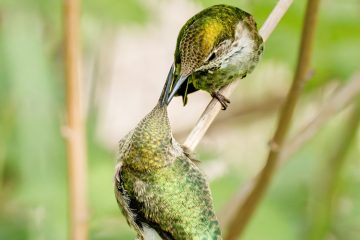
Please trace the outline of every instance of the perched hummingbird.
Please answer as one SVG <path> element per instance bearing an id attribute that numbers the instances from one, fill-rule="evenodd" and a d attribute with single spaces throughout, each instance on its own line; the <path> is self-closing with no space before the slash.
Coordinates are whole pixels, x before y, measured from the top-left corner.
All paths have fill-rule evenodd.
<path id="1" fill-rule="evenodd" d="M 208 92 L 221 103 L 223 109 L 225 110 L 230 101 L 218 92 L 220 88 L 232 82 L 238 77 L 243 78 L 254 69 L 263 51 L 263 41 L 257 30 L 257 25 L 252 15 L 236 7 L 225 5 L 215 5 L 203 10 L 188 20 L 179 33 L 177 41 L 174 59 L 174 63 L 169 74 L 173 81 L 169 95 L 167 97 L 168 104 L 175 95 L 182 95 L 184 106 L 187 102 L 187 95 L 200 89 Z"/>
<path id="2" fill-rule="evenodd" d="M 116 167 L 115 180 L 115 194 L 118 204 L 130 225 L 136 230 L 138 239 L 193 240 L 212 240 L 221 239 L 220 227 L 213 210 L 212 200 L 208 184 L 203 174 L 195 163 L 188 151 L 184 148 L 173 138 L 169 122 L 165 97 L 169 92 L 171 80 L 168 78 L 158 103 L 152 111 L 129 133 L 120 141 L 119 162 Z"/>

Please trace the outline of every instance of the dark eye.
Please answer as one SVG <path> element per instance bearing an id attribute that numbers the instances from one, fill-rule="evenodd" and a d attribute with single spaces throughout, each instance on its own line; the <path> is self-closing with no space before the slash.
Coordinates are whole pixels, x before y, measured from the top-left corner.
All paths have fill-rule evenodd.
<path id="1" fill-rule="evenodd" d="M 209 62 L 215 59 L 216 55 L 215 56 L 215 52 L 214 52 L 209 56 L 208 61 Z"/>

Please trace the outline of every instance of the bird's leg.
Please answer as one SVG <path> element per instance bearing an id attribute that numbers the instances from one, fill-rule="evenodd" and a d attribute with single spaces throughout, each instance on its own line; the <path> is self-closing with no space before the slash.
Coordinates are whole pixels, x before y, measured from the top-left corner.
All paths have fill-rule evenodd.
<path id="1" fill-rule="evenodd" d="M 219 91 L 215 91 L 217 92 L 212 92 L 211 95 L 212 97 L 217 99 L 220 103 L 222 106 L 222 110 L 226 110 L 228 105 L 230 102 L 230 100 L 226 98 L 226 97 L 219 93 Z"/>

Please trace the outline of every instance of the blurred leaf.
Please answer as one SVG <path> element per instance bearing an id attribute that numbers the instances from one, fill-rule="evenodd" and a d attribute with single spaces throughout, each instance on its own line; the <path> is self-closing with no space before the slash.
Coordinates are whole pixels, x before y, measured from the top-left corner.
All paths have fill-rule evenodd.
<path id="1" fill-rule="evenodd" d="M 136 22 L 140 22 L 140 23 L 145 21 L 147 16 L 147 12 L 143 5 L 137 0 L 117 1 L 119 0 L 83 0 L 83 7 L 86 14 L 89 14 L 97 18 L 102 21 L 106 21 L 123 23 Z"/>
<path id="2" fill-rule="evenodd" d="M 29 234 L 29 239 L 64 239 L 66 235 L 65 227 L 66 209 L 64 174 L 65 170 L 65 159 L 62 153 L 63 149 L 59 128 L 60 124 L 57 119 L 56 90 L 60 90 L 51 77 L 49 63 L 42 42 L 43 38 L 41 24 L 38 17 L 30 13 L 26 15 L 8 14 L 4 15 L 4 27 L 3 32 L 7 66 L 11 85 L 11 93 L 14 103 L 16 118 L 16 144 L 12 150 L 16 156 L 17 165 L 20 172 L 21 183 L 18 194 L 18 210 L 26 217 L 27 225 L 23 226 Z"/>

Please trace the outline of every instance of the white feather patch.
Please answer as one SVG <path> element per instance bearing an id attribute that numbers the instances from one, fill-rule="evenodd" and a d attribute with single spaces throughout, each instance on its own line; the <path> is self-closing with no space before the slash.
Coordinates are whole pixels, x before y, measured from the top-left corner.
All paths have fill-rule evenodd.
<path id="1" fill-rule="evenodd" d="M 143 227 L 144 235 L 144 240 L 162 240 L 161 238 L 155 230 L 149 227 L 145 226 Z"/>

